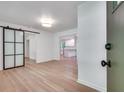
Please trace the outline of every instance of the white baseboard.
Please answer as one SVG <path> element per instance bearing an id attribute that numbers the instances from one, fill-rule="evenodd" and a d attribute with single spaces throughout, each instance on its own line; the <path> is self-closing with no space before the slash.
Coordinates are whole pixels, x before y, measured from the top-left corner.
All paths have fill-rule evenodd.
<path id="1" fill-rule="evenodd" d="M 106 92 L 106 89 L 102 87 L 101 87 L 98 85 L 93 84 L 93 83 L 81 80 L 77 80 L 78 83 L 85 85 L 94 89 L 95 89 L 100 92 Z"/>
<path id="2" fill-rule="evenodd" d="M 40 61 L 42 60 L 36 61 L 36 63 L 42 63 L 52 61 L 55 59 L 47 59 L 49 60 L 44 60 Z"/>
<path id="3" fill-rule="evenodd" d="M 53 60 L 60 60 L 60 58 L 53 58 Z"/>

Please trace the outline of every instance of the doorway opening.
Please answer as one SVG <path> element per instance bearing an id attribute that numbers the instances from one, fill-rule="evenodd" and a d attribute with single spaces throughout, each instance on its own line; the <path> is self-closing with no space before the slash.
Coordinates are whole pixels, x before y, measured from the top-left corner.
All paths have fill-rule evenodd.
<path id="1" fill-rule="evenodd" d="M 77 38 L 75 34 L 73 35 L 64 36 L 60 37 L 60 60 L 65 60 L 63 59 L 67 60 L 71 59 L 69 60 L 75 60 L 76 62 L 77 52 L 76 54 L 77 49 L 76 46 Z"/>
<path id="2" fill-rule="evenodd" d="M 25 62 L 27 63 L 31 62 L 29 63 L 36 63 L 36 34 L 30 33 L 26 32 L 28 33 L 25 33 Z"/>

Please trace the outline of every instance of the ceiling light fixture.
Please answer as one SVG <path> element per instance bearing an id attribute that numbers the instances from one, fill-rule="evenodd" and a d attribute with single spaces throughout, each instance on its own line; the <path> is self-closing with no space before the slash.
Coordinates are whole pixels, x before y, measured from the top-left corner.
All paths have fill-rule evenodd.
<path id="1" fill-rule="evenodd" d="M 52 26 L 54 22 L 54 20 L 50 18 L 44 17 L 42 18 L 41 18 L 40 22 L 41 20 L 41 25 L 44 27 L 52 27 Z"/>

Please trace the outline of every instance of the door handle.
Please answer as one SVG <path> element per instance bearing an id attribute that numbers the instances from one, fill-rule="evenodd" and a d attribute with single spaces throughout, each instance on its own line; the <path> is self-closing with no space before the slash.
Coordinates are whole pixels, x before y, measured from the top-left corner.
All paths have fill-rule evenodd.
<path id="1" fill-rule="evenodd" d="M 112 45 L 110 44 L 112 43 L 107 43 L 105 46 L 105 47 L 107 50 L 111 50 Z"/>
<path id="2" fill-rule="evenodd" d="M 108 67 L 111 67 L 111 61 L 110 60 L 107 62 L 103 60 L 102 59 L 101 64 L 104 68 L 107 64 Z"/>

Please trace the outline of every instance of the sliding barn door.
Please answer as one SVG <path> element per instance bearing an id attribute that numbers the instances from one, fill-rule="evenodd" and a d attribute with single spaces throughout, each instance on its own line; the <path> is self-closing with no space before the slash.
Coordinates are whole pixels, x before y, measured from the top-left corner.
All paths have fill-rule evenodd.
<path id="1" fill-rule="evenodd" d="M 15 68 L 16 67 L 24 66 L 24 62 L 25 64 L 24 59 L 24 32 L 20 31 L 16 31 L 11 29 L 3 28 L 3 69 Z"/>

